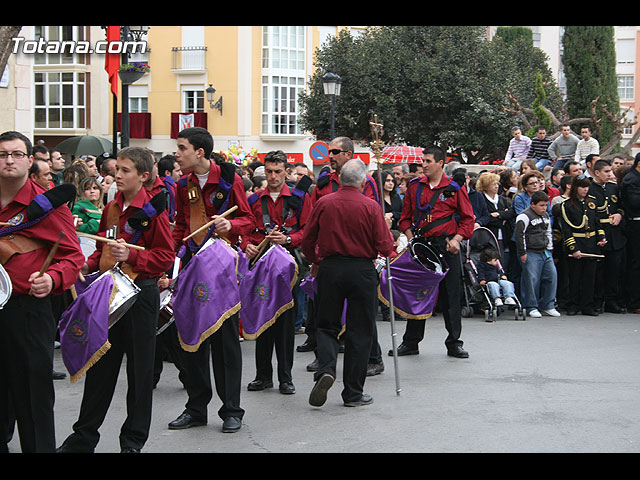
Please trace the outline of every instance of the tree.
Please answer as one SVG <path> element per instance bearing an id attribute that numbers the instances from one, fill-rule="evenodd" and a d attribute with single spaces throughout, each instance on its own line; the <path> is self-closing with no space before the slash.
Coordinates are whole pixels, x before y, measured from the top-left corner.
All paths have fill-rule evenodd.
<path id="1" fill-rule="evenodd" d="M 12 50 L 13 43 L 11 39 L 17 36 L 21 30 L 23 26 L 0 26 L 0 77 L 5 69 L 7 62 Z"/>
<path id="2" fill-rule="evenodd" d="M 592 101 L 597 100 L 596 112 L 594 118 L 599 119 L 600 123 L 590 125 L 593 135 L 597 137 L 601 145 L 608 144 L 614 135 L 615 125 L 605 112 L 616 112 L 620 110 L 617 86 L 614 26 L 566 26 L 562 40 L 563 48 L 563 62 L 567 86 L 567 108 L 569 117 L 591 117 Z"/>

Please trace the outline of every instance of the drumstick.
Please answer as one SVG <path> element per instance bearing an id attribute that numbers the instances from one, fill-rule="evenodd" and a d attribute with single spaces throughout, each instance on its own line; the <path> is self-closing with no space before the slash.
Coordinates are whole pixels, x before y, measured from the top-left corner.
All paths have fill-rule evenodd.
<path id="1" fill-rule="evenodd" d="M 260 243 L 257 247 L 258 251 L 251 261 L 250 263 L 253 264 L 260 255 L 264 249 L 266 245 L 271 241 L 265 237 Z M 272 231 L 277 231 L 278 229 L 278 225 L 276 225 Z"/>
<path id="2" fill-rule="evenodd" d="M 200 227 L 189 235 L 187 237 L 183 238 L 183 242 L 188 240 L 193 237 L 193 236 L 210 227 L 215 223 L 215 218 L 207 223 Z M 235 205 L 227 210 L 223 213 L 222 214 L 217 216 L 216 219 L 221 217 L 223 218 L 235 211 L 238 207 L 239 206 Z"/>
<path id="3" fill-rule="evenodd" d="M 605 258 L 605 256 L 604 255 L 594 254 L 585 253 L 581 253 L 582 258 L 583 257 L 594 258 Z M 573 257 L 573 255 L 569 254 L 568 257 Z"/>
<path id="4" fill-rule="evenodd" d="M 57 250 L 62 240 L 65 235 L 64 231 L 61 231 L 58 240 L 54 244 L 49 253 L 36 278 L 42 277 L 43 275 L 50 265 Z M 32 290 L 30 289 L 28 294 L 32 295 Z"/>
<path id="5" fill-rule="evenodd" d="M 115 240 L 103 237 L 86 233 L 80 232 L 76 232 L 78 236 L 82 236 L 88 238 L 107 243 L 120 243 Z M 141 246 L 130 244 L 125 242 L 121 244 L 128 248 L 143 251 L 146 249 Z"/>

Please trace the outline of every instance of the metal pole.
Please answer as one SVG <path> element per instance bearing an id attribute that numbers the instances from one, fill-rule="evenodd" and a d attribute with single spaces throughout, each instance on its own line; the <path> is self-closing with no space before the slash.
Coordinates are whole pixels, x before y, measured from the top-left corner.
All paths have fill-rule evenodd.
<path id="1" fill-rule="evenodd" d="M 122 94 L 121 105 L 121 148 L 129 147 L 129 100 L 128 91 L 129 85 L 124 82 L 121 82 L 121 90 Z M 129 26 L 121 26 L 122 31 L 121 34 L 124 42 L 129 40 Z M 125 47 L 121 57 L 121 62 L 126 65 L 129 61 L 129 56 Z"/>
<path id="2" fill-rule="evenodd" d="M 394 304 L 393 300 L 392 283 L 392 279 L 390 263 L 390 259 L 387 255 L 385 258 L 389 298 L 390 320 L 392 343 L 392 348 L 394 363 L 396 394 L 400 395 L 401 388 L 400 385 L 396 337 Z M 377 124 L 377 116 L 374 116 L 374 123 L 371 124 L 372 128 L 372 132 L 375 140 L 371 142 L 376 159 L 378 172 L 379 199 L 381 206 L 383 218 L 384 216 L 384 196 L 381 165 L 380 156 L 382 152 L 382 147 L 383 143 L 380 139 L 382 124 Z"/>

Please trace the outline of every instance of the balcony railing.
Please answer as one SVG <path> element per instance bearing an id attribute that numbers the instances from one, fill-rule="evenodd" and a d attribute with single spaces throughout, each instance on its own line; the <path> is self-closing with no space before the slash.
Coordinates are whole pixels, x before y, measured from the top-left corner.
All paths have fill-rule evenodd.
<path id="1" fill-rule="evenodd" d="M 205 70 L 205 54 L 207 50 L 207 46 L 187 46 L 183 47 L 172 47 L 172 70 L 182 72 L 190 72 L 188 71 L 199 72 Z"/>

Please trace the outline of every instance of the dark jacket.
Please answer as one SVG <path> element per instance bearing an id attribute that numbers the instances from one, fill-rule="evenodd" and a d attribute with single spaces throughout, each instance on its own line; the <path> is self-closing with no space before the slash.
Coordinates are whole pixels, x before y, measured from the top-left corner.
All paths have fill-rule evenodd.
<path id="1" fill-rule="evenodd" d="M 512 203 L 510 199 L 502 195 L 498 195 L 498 201 L 497 206 L 483 195 L 489 215 L 489 220 L 485 226 L 498 238 L 498 230 L 502 229 L 502 236 L 504 241 L 510 240 L 512 236 L 514 227 L 516 214 L 514 209 L 512 207 Z M 498 212 L 498 218 L 490 215 L 494 212 Z"/>
<path id="2" fill-rule="evenodd" d="M 483 280 L 487 282 L 498 282 L 500 278 L 501 272 L 497 266 L 491 265 L 487 262 L 479 261 L 477 267 L 477 278 L 479 282 Z"/>

